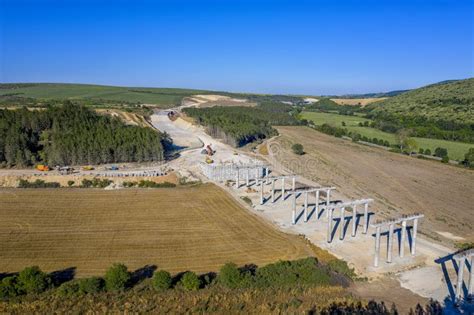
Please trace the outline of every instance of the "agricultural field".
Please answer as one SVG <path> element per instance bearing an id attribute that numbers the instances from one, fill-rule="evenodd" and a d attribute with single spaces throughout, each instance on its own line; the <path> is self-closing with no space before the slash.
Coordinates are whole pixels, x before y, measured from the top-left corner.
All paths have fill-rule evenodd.
<path id="1" fill-rule="evenodd" d="M 112 191 L 88 189 L 0 189 L 0 272 L 16 272 L 27 266 L 36 265 L 49 272 L 74 267 L 78 277 L 101 275 L 114 262 L 125 263 L 132 271 L 150 264 L 174 273 L 187 270 L 199 272 L 217 271 L 224 263 L 231 261 L 239 265 L 252 263 L 262 265 L 282 259 L 291 260 L 314 255 L 314 251 L 303 239 L 277 231 L 269 224 L 250 213 L 221 189 L 211 183 L 192 187 L 169 189 L 129 189 Z"/>
<path id="2" fill-rule="evenodd" d="M 367 127 L 360 127 L 359 122 L 371 121 L 371 120 L 357 116 L 349 116 L 330 113 L 312 112 L 303 112 L 301 118 L 313 121 L 316 125 L 329 124 L 338 127 L 343 127 L 341 122 L 345 122 L 346 126 L 343 128 L 347 128 L 350 131 L 358 133 L 369 138 L 376 138 L 386 140 L 392 144 L 396 144 L 396 139 L 395 134 L 384 132 L 378 129 Z M 465 153 L 467 153 L 470 148 L 474 147 L 474 144 L 459 142 L 449 141 L 438 139 L 414 137 L 419 147 L 425 149 L 430 149 L 432 153 L 438 147 L 447 148 L 450 159 L 463 160 Z"/>
<path id="3" fill-rule="evenodd" d="M 379 101 L 384 100 L 387 98 L 385 97 L 382 97 L 378 98 L 332 98 L 330 99 L 340 105 L 353 105 L 351 106 L 359 105 L 363 107 L 371 103 Z"/>
<path id="4" fill-rule="evenodd" d="M 438 162 L 417 159 L 362 145 L 324 134 L 307 127 L 288 127 L 277 127 L 281 136 L 275 140 L 281 149 L 276 157 L 286 168 L 313 180 L 321 185 L 332 185 L 345 194 L 345 198 L 355 199 L 371 196 L 376 202 L 377 216 L 388 217 L 417 212 L 425 213 L 422 232 L 436 240 L 449 242 L 456 241 L 474 241 L 473 221 L 474 213 L 472 206 L 474 202 L 474 172 L 467 169 L 450 167 Z M 293 143 L 302 143 L 306 154 L 298 156 L 290 152 Z"/>
<path id="5" fill-rule="evenodd" d="M 85 99 L 101 101 L 102 100 L 137 103 L 156 105 L 162 107 L 171 107 L 180 103 L 183 97 L 190 96 L 194 94 L 204 94 L 208 91 L 185 89 L 163 88 L 116 87 L 118 86 L 110 86 L 79 84 L 56 84 L 43 83 L 39 84 L 28 84 L 16 86 L 12 84 L 0 84 L 0 97 L 6 95 L 13 95 L 19 97 L 40 99 L 42 100 L 57 99 L 81 100 Z"/>

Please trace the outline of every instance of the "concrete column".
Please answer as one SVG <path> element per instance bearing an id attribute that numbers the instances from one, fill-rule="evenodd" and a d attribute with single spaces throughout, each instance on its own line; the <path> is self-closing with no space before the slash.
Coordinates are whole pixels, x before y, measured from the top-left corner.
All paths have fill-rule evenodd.
<path id="1" fill-rule="evenodd" d="M 264 201 L 264 184 L 263 180 L 260 180 L 260 204 L 263 205 Z"/>
<path id="2" fill-rule="evenodd" d="M 351 236 L 354 237 L 355 237 L 356 233 L 357 221 L 357 205 L 353 205 L 352 210 L 352 232 Z"/>
<path id="3" fill-rule="evenodd" d="M 330 204 L 330 190 L 327 190 L 326 199 L 326 207 L 328 208 Z M 327 213 L 327 217 L 329 214 L 330 213 Z"/>
<path id="4" fill-rule="evenodd" d="M 269 169 L 267 166 L 265 169 L 265 176 L 268 177 L 269 173 Z"/>
<path id="5" fill-rule="evenodd" d="M 285 178 L 282 178 L 282 183 L 281 194 L 281 198 L 283 202 L 285 198 Z"/>
<path id="6" fill-rule="evenodd" d="M 294 176 L 292 179 L 292 190 L 294 193 L 296 186 L 296 179 Z"/>
<path id="7" fill-rule="evenodd" d="M 319 215 L 319 201 L 320 191 L 318 191 L 320 190 L 316 191 L 316 198 L 315 211 L 316 219 L 318 219 Z"/>
<path id="8" fill-rule="evenodd" d="M 403 222 L 402 220 L 401 238 L 400 247 L 399 254 L 400 252 L 400 257 L 403 258 L 404 256 L 405 241 L 406 235 L 406 229 L 407 223 L 405 219 Z"/>
<path id="9" fill-rule="evenodd" d="M 308 194 L 307 192 L 303 193 L 305 194 L 304 199 L 304 222 L 307 222 L 308 220 Z"/>
<path id="10" fill-rule="evenodd" d="M 236 185 L 237 189 L 240 188 L 240 171 L 237 167 L 236 176 Z"/>
<path id="11" fill-rule="evenodd" d="M 331 243 L 332 239 L 331 237 L 332 233 L 332 209 L 327 208 L 328 216 L 328 221 L 327 238 L 327 242 L 330 243 Z"/>
<path id="12" fill-rule="evenodd" d="M 256 167 L 255 170 L 255 179 L 258 180 L 256 179 L 260 177 L 259 174 L 260 176 L 259 171 L 259 167 Z"/>
<path id="13" fill-rule="evenodd" d="M 455 303 L 459 303 L 459 300 L 460 302 L 462 298 L 462 294 L 463 276 L 465 262 L 465 258 L 463 256 L 458 262 L 457 284 L 456 288 Z"/>
<path id="14" fill-rule="evenodd" d="M 294 192 L 293 196 L 292 209 L 292 224 L 296 224 L 296 195 Z"/>
<path id="15" fill-rule="evenodd" d="M 340 240 L 342 240 L 344 239 L 344 235 L 345 217 L 345 207 L 340 207 Z"/>
<path id="16" fill-rule="evenodd" d="M 387 263 L 391 263 L 392 261 L 392 255 L 393 243 L 393 239 L 394 225 L 392 222 L 389 226 L 388 242 L 387 257 Z"/>
<path id="17" fill-rule="evenodd" d="M 368 203 L 365 203 L 364 208 L 364 234 L 367 234 L 368 230 L 369 221 L 368 212 Z"/>
<path id="18" fill-rule="evenodd" d="M 472 300 L 473 298 L 474 300 L 474 256 L 471 256 L 470 263 L 470 273 L 468 285 L 468 299 Z"/>
<path id="19" fill-rule="evenodd" d="M 414 219 L 413 225 L 412 238 L 411 255 L 415 255 L 416 253 L 416 244 L 417 232 L 418 218 Z"/>
<path id="20" fill-rule="evenodd" d="M 246 186 L 248 187 L 250 185 L 249 176 L 250 171 L 247 167 L 246 172 Z"/>
<path id="21" fill-rule="evenodd" d="M 377 225 L 376 230 L 375 248 L 374 263 L 374 267 L 378 267 L 379 262 L 380 246 L 380 241 L 381 227 Z"/>
<path id="22" fill-rule="evenodd" d="M 274 203 L 275 201 L 274 197 L 275 193 L 275 179 L 272 179 L 271 184 L 272 184 L 271 189 L 271 202 Z"/>

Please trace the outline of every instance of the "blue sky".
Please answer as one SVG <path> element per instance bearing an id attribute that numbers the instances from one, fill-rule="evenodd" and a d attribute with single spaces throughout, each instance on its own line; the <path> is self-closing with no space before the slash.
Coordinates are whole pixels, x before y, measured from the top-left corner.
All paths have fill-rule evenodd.
<path id="1" fill-rule="evenodd" d="M 474 0 L 350 1 L 144 1 L 46 1 L 0 0 L 0 82 L 55 82 L 90 83 L 131 86 L 180 87 L 249 92 L 311 94 L 335 94 L 373 92 L 412 88 L 447 79 L 474 77 Z"/>

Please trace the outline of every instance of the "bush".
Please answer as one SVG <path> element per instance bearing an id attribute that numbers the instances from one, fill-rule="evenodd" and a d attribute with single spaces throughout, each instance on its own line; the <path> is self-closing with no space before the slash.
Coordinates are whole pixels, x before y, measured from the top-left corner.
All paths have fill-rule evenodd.
<path id="1" fill-rule="evenodd" d="M 18 284 L 17 283 L 17 277 L 15 276 L 11 276 L 3 279 L 0 283 L 0 299 L 5 299 L 13 297 L 18 296 L 20 293 L 17 288 Z"/>
<path id="2" fill-rule="evenodd" d="M 448 155 L 448 153 L 447 149 L 439 147 L 437 147 L 434 152 L 434 155 L 438 157 L 442 158 Z"/>
<path id="3" fill-rule="evenodd" d="M 171 188 L 176 187 L 176 184 L 168 182 L 158 183 L 148 180 L 142 180 L 136 185 L 141 188 Z"/>
<path id="4" fill-rule="evenodd" d="M 201 282 L 198 276 L 193 272 L 186 272 L 182 277 L 180 282 L 185 289 L 189 291 L 193 291 L 198 290 L 201 284 Z"/>
<path id="5" fill-rule="evenodd" d="M 103 284 L 103 279 L 99 277 L 90 277 L 92 278 L 88 278 L 80 279 L 78 280 L 79 290 L 80 293 L 85 294 L 91 294 L 101 292 L 104 285 Z"/>
<path id="6" fill-rule="evenodd" d="M 449 157 L 447 156 L 443 156 L 441 162 L 444 163 L 449 163 Z"/>
<path id="7" fill-rule="evenodd" d="M 474 165 L 474 148 L 470 148 L 466 154 L 465 153 L 465 157 L 464 164 L 469 167 L 473 167 Z"/>
<path id="8" fill-rule="evenodd" d="M 218 282 L 223 285 L 229 288 L 235 288 L 240 287 L 242 283 L 244 278 L 237 266 L 236 264 L 232 263 L 227 263 L 223 266 L 222 266 L 219 272 L 218 278 Z"/>
<path id="9" fill-rule="evenodd" d="M 419 154 L 424 154 L 424 149 L 422 148 L 419 149 Z"/>
<path id="10" fill-rule="evenodd" d="M 359 141 L 361 139 L 361 135 L 358 133 L 356 133 L 352 135 L 352 141 L 355 142 Z"/>
<path id="11" fill-rule="evenodd" d="M 38 179 L 33 182 L 30 182 L 26 180 L 20 178 L 18 188 L 58 188 L 60 187 L 60 183 L 56 182 L 46 182 L 43 180 Z"/>
<path id="12" fill-rule="evenodd" d="M 64 283 L 60 285 L 56 292 L 57 295 L 61 297 L 70 297 L 78 295 L 80 290 L 78 281 L 73 280 Z"/>
<path id="13" fill-rule="evenodd" d="M 292 145 L 292 149 L 293 153 L 298 155 L 302 155 L 304 154 L 304 150 L 303 145 L 299 143 L 296 143 Z"/>
<path id="14" fill-rule="evenodd" d="M 430 149 L 426 149 L 424 154 L 427 155 L 431 156 L 431 150 Z"/>
<path id="15" fill-rule="evenodd" d="M 343 121 L 342 120 L 341 124 L 344 128 L 346 125 L 347 124 Z"/>
<path id="16" fill-rule="evenodd" d="M 356 278 L 356 274 L 353 268 L 350 268 L 345 261 L 337 259 L 336 259 L 329 261 L 327 265 L 329 269 L 330 270 L 336 273 L 341 274 L 349 278 L 354 280 Z"/>
<path id="17" fill-rule="evenodd" d="M 71 180 L 70 179 L 67 183 L 69 187 L 72 187 L 75 183 L 75 182 Z"/>
<path id="18" fill-rule="evenodd" d="M 384 146 L 389 147 L 390 147 L 390 144 L 386 139 L 383 143 Z"/>
<path id="19" fill-rule="evenodd" d="M 171 275 L 169 272 L 162 270 L 155 272 L 153 276 L 152 283 L 153 288 L 159 291 L 163 291 L 168 289 L 170 288 L 172 284 L 172 280 Z"/>
<path id="20" fill-rule="evenodd" d="M 28 267 L 21 271 L 18 276 L 17 281 L 18 279 L 18 287 L 27 294 L 32 293 L 40 293 L 44 291 L 49 287 L 51 283 L 51 279 L 49 277 L 46 273 L 42 272 L 38 266 L 34 266 L 32 267 Z"/>
<path id="21" fill-rule="evenodd" d="M 113 181 L 108 179 L 102 179 L 102 180 L 98 178 L 94 178 L 91 180 L 87 179 L 83 179 L 81 185 L 82 188 L 92 188 L 90 187 L 97 188 L 104 188 L 110 185 Z"/>
<path id="22" fill-rule="evenodd" d="M 116 263 L 106 271 L 105 277 L 105 286 L 107 291 L 121 291 L 125 289 L 130 279 L 130 275 L 125 265 Z"/>

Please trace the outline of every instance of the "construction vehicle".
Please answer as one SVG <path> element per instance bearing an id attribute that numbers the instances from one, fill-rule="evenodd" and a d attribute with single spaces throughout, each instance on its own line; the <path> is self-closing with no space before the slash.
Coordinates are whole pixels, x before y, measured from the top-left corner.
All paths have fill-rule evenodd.
<path id="1" fill-rule="evenodd" d="M 119 167 L 117 166 L 111 166 L 109 169 L 109 170 L 114 171 L 120 170 L 119 169 Z"/>
<path id="2" fill-rule="evenodd" d="M 36 165 L 36 168 L 37 170 L 45 172 L 50 170 L 50 169 L 47 165 L 39 164 L 40 165 Z"/>
<path id="3" fill-rule="evenodd" d="M 206 157 L 206 160 L 205 160 L 207 164 L 212 164 L 214 162 L 210 157 Z"/>
<path id="4" fill-rule="evenodd" d="M 61 167 L 57 167 L 57 168 L 59 171 L 61 175 L 68 175 L 73 173 L 74 169 L 72 167 L 68 166 L 65 166 Z"/>
<path id="5" fill-rule="evenodd" d="M 211 156 L 215 154 L 215 150 L 213 150 L 210 144 L 208 145 L 207 145 L 205 149 L 206 149 L 208 157 L 209 156 Z"/>
<path id="6" fill-rule="evenodd" d="M 92 166 L 85 166 L 81 168 L 85 171 L 89 171 L 94 170 L 94 167 Z"/>

